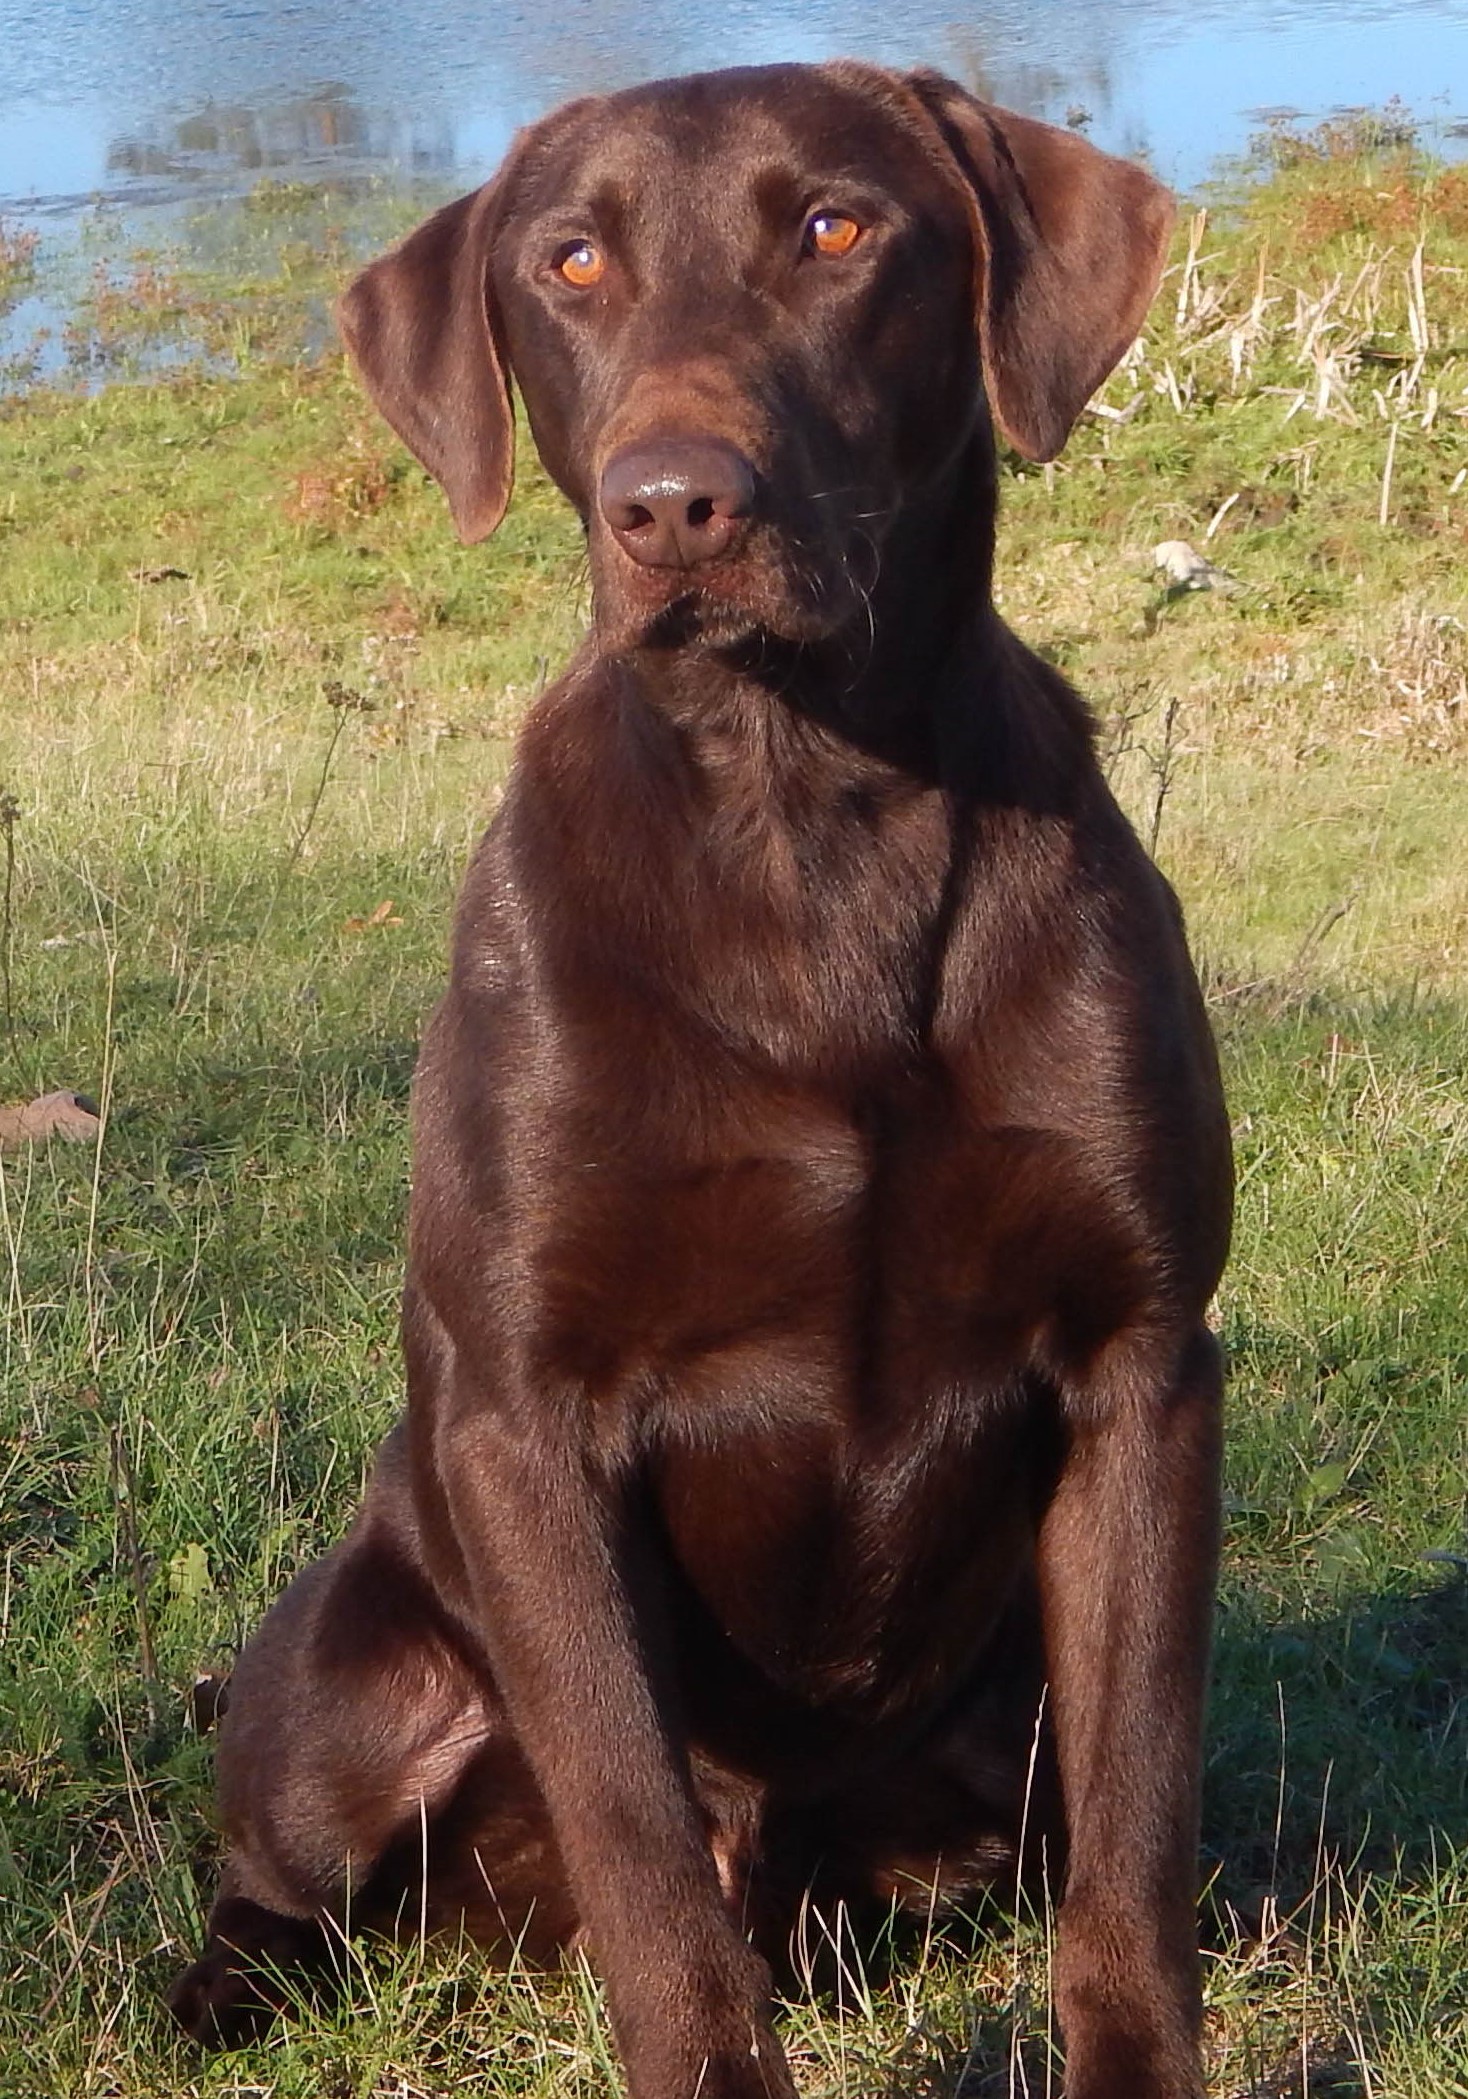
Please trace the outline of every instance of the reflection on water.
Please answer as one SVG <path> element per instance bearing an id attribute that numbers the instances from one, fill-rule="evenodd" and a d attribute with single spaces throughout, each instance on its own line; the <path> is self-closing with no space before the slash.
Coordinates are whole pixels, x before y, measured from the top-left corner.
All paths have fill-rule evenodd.
<path id="1" fill-rule="evenodd" d="M 194 184 L 268 172 L 323 173 L 359 164 L 446 173 L 457 165 L 454 127 L 444 117 L 407 120 L 392 112 L 369 110 L 345 84 L 334 84 L 257 108 L 233 103 L 213 104 L 195 114 L 122 135 L 107 145 L 105 165 L 109 177 Z"/>
<path id="2" fill-rule="evenodd" d="M 1111 57 L 1103 45 L 1082 51 L 1061 48 L 1048 58 L 991 50 L 976 31 L 955 29 L 947 36 L 942 68 L 983 98 L 1054 121 L 1089 126 L 1098 121 L 1103 130 L 1110 132 L 1115 108 Z"/>
<path id="3" fill-rule="evenodd" d="M 383 169 L 448 177 L 463 165 L 454 123 L 444 114 L 409 115 L 368 107 L 342 82 L 253 107 L 236 101 L 213 103 L 191 115 L 155 121 L 111 139 L 105 150 L 105 190 L 119 203 L 248 190 L 250 178 L 266 175 L 311 179 Z M 988 99 L 1078 127 L 1107 126 L 1113 107 L 1110 68 L 1102 54 L 1070 66 L 1037 62 L 992 63 L 975 37 L 955 32 L 944 55 L 944 69 Z"/>

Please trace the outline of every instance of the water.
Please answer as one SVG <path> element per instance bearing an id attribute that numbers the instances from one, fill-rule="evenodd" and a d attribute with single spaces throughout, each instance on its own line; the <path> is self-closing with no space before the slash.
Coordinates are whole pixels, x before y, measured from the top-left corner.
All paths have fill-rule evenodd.
<path id="1" fill-rule="evenodd" d="M 1098 143 L 1150 153 L 1161 174 L 1184 188 L 1198 184 L 1220 155 L 1240 151 L 1262 107 L 1290 106 L 1309 117 L 1398 95 L 1445 140 L 1468 118 L 1468 0 L 1085 0 L 792 0 L 311 0 L 0 0 L 0 215 L 38 227 L 68 220 L 100 196 L 137 213 L 246 188 L 264 171 L 293 176 L 374 169 L 433 171 L 474 182 L 494 166 L 513 127 L 570 93 L 701 66 L 852 54 L 892 63 L 934 63 L 1016 105 L 1055 118 L 1084 107 Z"/>
<path id="2" fill-rule="evenodd" d="M 1449 154 L 1468 150 L 1468 0 L 1013 0 L 152 0 L 0 0 L 0 227 L 39 233 L 47 269 L 0 299 L 0 388 L 65 365 L 65 328 L 97 259 L 144 247 L 202 257 L 227 236 L 227 214 L 210 207 L 250 193 L 265 175 L 280 181 L 412 177 L 424 195 L 470 187 L 494 169 L 514 128 L 568 95 L 715 65 L 855 55 L 897 65 L 934 64 L 997 100 L 1045 117 L 1079 122 L 1100 145 L 1149 156 L 1163 177 L 1186 191 L 1243 148 L 1266 110 L 1291 109 L 1305 121 L 1398 96 L 1425 125 L 1428 142 Z M 176 354 L 166 344 L 149 352 L 155 364 Z"/>

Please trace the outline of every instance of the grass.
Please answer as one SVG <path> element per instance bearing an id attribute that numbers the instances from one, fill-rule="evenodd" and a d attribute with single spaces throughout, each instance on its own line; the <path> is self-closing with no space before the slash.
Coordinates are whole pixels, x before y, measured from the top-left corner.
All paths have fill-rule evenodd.
<path id="1" fill-rule="evenodd" d="M 102 1143 L 0 1159 L 0 2097 L 445 2093 L 471 2078 L 504 2095 L 605 2091 L 614 2078 L 589 1976 L 495 1976 L 453 1946 L 351 1956 L 348 2016 L 313 2016 L 258 2051 L 203 2065 L 171 2038 L 158 1996 L 197 1931 L 210 1871 L 209 1750 L 188 1720 L 195 1673 L 220 1666 L 289 1575 L 339 1531 L 400 1392 L 394 1333 L 406 1164 L 404 1106 L 417 1029 L 442 975 L 449 903 L 469 843 L 492 806 L 525 701 L 580 629 L 581 565 L 573 527 L 526 454 L 509 521 L 489 549 L 454 547 L 436 493 L 378 425 L 319 332 L 324 287 L 404 203 L 263 191 L 207 260 L 99 256 L 107 282 L 174 289 L 99 303 L 83 278 L 67 384 L 15 386 L 0 404 L 0 793 L 13 798 L 0 1099 L 70 1085 L 103 1107 Z M 1219 1310 L 1233 1363 L 1226 1547 L 1205 1825 L 1211 2059 L 1217 2094 L 1457 2099 L 1468 2093 L 1468 859 L 1468 474 L 1468 177 L 1434 168 L 1392 134 L 1274 141 L 1267 167 L 1180 224 L 1174 263 L 1144 339 L 1054 469 L 1007 468 L 1001 581 L 1006 613 L 1094 698 L 1120 790 L 1184 896 L 1227 1066 L 1240 1159 L 1239 1240 Z M 937 1939 L 787 2019 L 801 2086 L 813 2095 L 1047 2090 L 1047 1920 L 988 1934 L 972 1959 Z M 1205 548 L 1237 588 L 1169 593 L 1150 552 L 1171 537 Z"/>
<path id="2" fill-rule="evenodd" d="M 40 244 L 38 235 L 31 231 L 9 228 L 0 217 L 0 313 L 34 277 L 36 252 Z"/>

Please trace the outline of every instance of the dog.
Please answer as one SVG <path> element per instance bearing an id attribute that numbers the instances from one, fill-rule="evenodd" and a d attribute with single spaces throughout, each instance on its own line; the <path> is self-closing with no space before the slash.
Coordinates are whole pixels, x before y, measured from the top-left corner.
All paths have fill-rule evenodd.
<path id="1" fill-rule="evenodd" d="M 226 1860 L 203 1956 L 173 1988 L 174 2012 L 204 2042 L 249 2032 L 348 1927 L 458 1928 L 537 1960 L 584 1942 L 599 1967 L 632 2099 L 790 2099 L 769 2005 L 799 1912 L 954 1909 L 1041 1871 L 1060 1898 L 1054 1972 L 1069 2099 L 1195 2099 L 1202 2090 L 1195 1881 L 1201 1740 L 1219 1523 L 1220 1357 L 1205 1317 L 1229 1240 L 1231 1166 L 1216 1058 L 1175 902 L 1103 784 L 1083 702 L 1004 627 L 990 600 L 999 436 L 1029 460 L 1049 459 L 1139 329 L 1163 266 L 1172 204 L 1150 174 L 926 73 L 840 63 L 708 73 L 571 103 L 518 135 L 500 172 L 364 270 L 341 304 L 344 338 L 381 412 L 443 489 L 464 542 L 492 533 L 510 496 L 516 386 L 543 463 L 584 523 L 595 613 L 584 646 L 529 714 L 502 805 L 466 875 L 446 992 L 420 1049 L 403 1337 L 409 1394 L 347 1539 L 297 1578 L 239 1657 L 217 1753 Z"/>

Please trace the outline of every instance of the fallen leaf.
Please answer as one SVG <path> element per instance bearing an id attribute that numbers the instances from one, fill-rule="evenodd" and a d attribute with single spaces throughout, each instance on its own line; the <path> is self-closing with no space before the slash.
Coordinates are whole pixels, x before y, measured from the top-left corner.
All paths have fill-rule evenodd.
<path id="1" fill-rule="evenodd" d="M 172 1593 L 188 1602 L 197 1602 L 199 1598 L 213 1590 L 214 1585 L 205 1548 L 197 1542 L 189 1544 L 169 1561 L 169 1586 Z"/>
<path id="2" fill-rule="evenodd" d="M 1310 1513 L 1339 1494 L 1349 1482 L 1349 1469 L 1344 1463 L 1330 1462 L 1315 1468 L 1305 1479 L 1302 1490 L 1302 1502 L 1305 1513 Z"/>
<path id="3" fill-rule="evenodd" d="M 400 926 L 403 922 L 402 918 L 394 913 L 394 899 L 385 899 L 366 917 L 350 917 L 344 921 L 342 931 L 350 933 L 359 933 L 366 930 L 388 926 Z"/>
<path id="4" fill-rule="evenodd" d="M 1173 540 L 1159 543 L 1154 550 L 1154 566 L 1165 574 L 1169 587 L 1179 591 L 1217 589 L 1228 591 L 1238 587 L 1235 579 L 1216 566 L 1184 540 Z"/>
<path id="5" fill-rule="evenodd" d="M 0 1106 L 0 1150 L 13 1150 L 27 1144 L 45 1143 L 55 1136 L 74 1142 L 95 1142 L 99 1128 L 99 1112 L 95 1104 L 83 1096 L 64 1090 L 46 1094 L 29 1103 Z"/>

